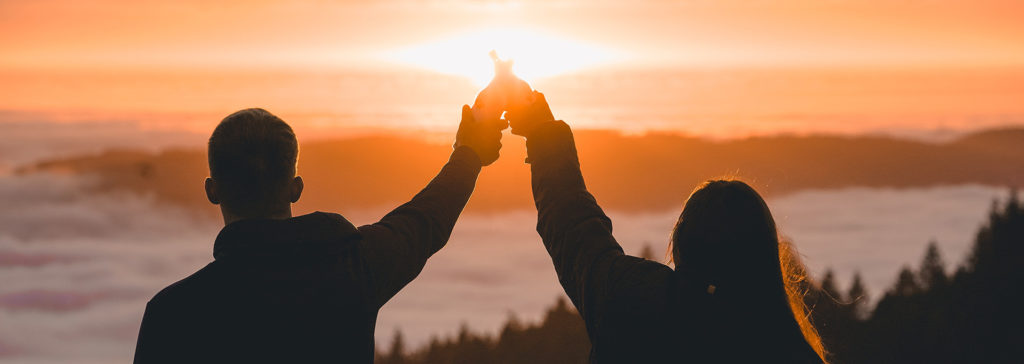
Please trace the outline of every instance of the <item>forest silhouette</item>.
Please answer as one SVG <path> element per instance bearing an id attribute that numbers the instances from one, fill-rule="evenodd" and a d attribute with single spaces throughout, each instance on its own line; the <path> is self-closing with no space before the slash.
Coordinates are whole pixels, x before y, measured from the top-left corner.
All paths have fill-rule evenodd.
<path id="1" fill-rule="evenodd" d="M 873 301 L 859 274 L 855 274 L 848 288 L 842 289 L 829 268 L 817 282 L 804 284 L 806 304 L 812 309 L 811 320 L 819 331 L 832 363 L 1013 363 L 1024 356 L 1024 333 L 1020 329 L 1024 324 L 1024 270 L 1020 269 L 1024 261 L 1024 207 L 1013 189 L 1005 202 L 994 201 L 987 221 L 978 230 L 973 246 L 965 260 L 951 270 L 947 270 L 938 246 L 933 241 L 929 244 L 920 263 L 915 267 L 905 266 L 877 301 Z M 587 363 L 590 345 L 582 320 L 564 298 L 558 298 L 539 323 L 522 323 L 513 313 L 497 334 L 473 333 L 465 324 L 454 337 L 433 337 L 427 346 L 408 348 L 401 332 L 396 330 L 389 345 L 378 345 L 375 364 L 505 363 Z"/>

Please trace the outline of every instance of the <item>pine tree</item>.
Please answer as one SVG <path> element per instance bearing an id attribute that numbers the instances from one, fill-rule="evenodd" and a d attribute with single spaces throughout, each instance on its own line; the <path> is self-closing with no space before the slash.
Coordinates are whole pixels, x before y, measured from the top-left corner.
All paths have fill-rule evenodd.
<path id="1" fill-rule="evenodd" d="M 890 293 L 893 295 L 903 297 L 910 297 L 920 292 L 921 290 L 917 280 L 917 277 L 909 267 L 904 266 L 898 276 L 897 281 Z"/>
<path id="2" fill-rule="evenodd" d="M 847 296 L 850 302 L 849 310 L 850 314 L 854 319 L 861 320 L 866 318 L 869 313 L 868 303 L 870 299 L 867 291 L 863 283 L 861 275 L 859 271 L 854 273 L 853 281 L 848 292 Z"/>
<path id="3" fill-rule="evenodd" d="M 1006 214 L 1011 216 L 1020 210 L 1020 202 L 1018 196 L 1017 187 L 1012 187 L 1009 192 L 1008 200 L 1006 206 Z"/>
<path id="4" fill-rule="evenodd" d="M 506 322 L 502 330 L 501 338 L 510 335 L 515 335 L 523 331 L 523 325 L 519 320 L 515 313 L 510 311 Z"/>
<path id="5" fill-rule="evenodd" d="M 394 335 L 390 348 L 386 356 L 385 362 L 389 364 L 395 364 L 406 363 L 405 356 L 405 345 L 403 336 L 400 330 L 396 329 Z"/>
<path id="6" fill-rule="evenodd" d="M 919 281 L 923 289 L 928 290 L 940 290 L 947 286 L 948 280 L 939 249 L 935 240 L 932 240 L 929 244 L 922 260 L 921 266 L 918 275 Z"/>
<path id="7" fill-rule="evenodd" d="M 826 347 L 834 347 L 842 345 L 842 338 L 843 334 L 841 331 L 843 324 L 842 313 L 842 309 L 839 302 L 842 300 L 842 295 L 836 287 L 834 271 L 830 268 L 827 268 L 817 288 L 811 288 L 805 298 L 805 301 L 811 309 L 811 323 L 816 326 Z"/>
<path id="8" fill-rule="evenodd" d="M 645 242 L 639 256 L 640 257 L 647 260 L 651 260 L 653 261 L 657 260 L 655 256 L 655 254 L 652 247 L 651 246 L 650 242 Z"/>
<path id="9" fill-rule="evenodd" d="M 842 295 L 837 288 L 835 281 L 835 277 L 834 272 L 831 268 L 827 268 L 823 278 L 820 284 L 821 290 L 826 294 L 826 299 L 831 299 L 837 301 L 842 301 Z"/>

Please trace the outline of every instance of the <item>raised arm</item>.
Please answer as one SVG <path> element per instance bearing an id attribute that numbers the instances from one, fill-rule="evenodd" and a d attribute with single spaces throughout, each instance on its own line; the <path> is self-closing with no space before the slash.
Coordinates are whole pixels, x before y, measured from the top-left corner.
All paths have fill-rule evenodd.
<path id="1" fill-rule="evenodd" d="M 408 202 L 393 210 L 376 223 L 360 227 L 367 266 L 371 276 L 377 305 L 381 306 L 419 274 L 428 258 L 444 246 L 472 192 L 481 167 L 493 163 L 498 157 L 502 127 L 475 123 L 469 106 L 464 106 L 460 125 L 453 151 L 448 162 L 431 182 Z"/>
<path id="2" fill-rule="evenodd" d="M 582 175 L 572 132 L 566 123 L 554 120 L 542 94 L 536 93 L 534 102 L 528 109 L 508 115 L 514 133 L 527 136 L 528 161 L 531 165 L 533 194 L 538 213 L 537 229 L 552 260 L 562 286 L 587 323 L 588 330 L 593 330 L 593 322 L 600 314 L 602 304 L 606 303 L 622 273 L 638 260 L 625 257 L 622 249 L 612 235 L 612 223 L 587 190 Z"/>

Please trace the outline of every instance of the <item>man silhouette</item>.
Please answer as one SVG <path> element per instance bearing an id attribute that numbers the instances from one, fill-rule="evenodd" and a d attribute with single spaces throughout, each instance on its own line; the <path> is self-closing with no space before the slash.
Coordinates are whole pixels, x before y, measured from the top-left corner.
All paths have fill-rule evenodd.
<path id="1" fill-rule="evenodd" d="M 246 109 L 231 114 L 218 125 L 209 140 L 208 153 L 210 176 L 206 181 L 206 193 L 211 203 L 219 205 L 226 225 L 218 234 L 213 249 L 214 261 L 192 275 L 163 289 L 148 302 L 140 330 L 135 356 L 135 363 L 251 362 L 372 362 L 374 357 L 374 327 L 379 308 L 420 273 L 427 259 L 445 245 L 456 221 L 472 193 L 479 171 L 498 159 L 502 126 L 474 122 L 471 109 L 465 105 L 450 159 L 437 176 L 410 201 L 390 212 L 377 223 L 356 228 L 339 214 L 318 212 L 292 218 L 290 205 L 298 200 L 303 190 L 303 180 L 295 174 L 299 146 L 292 130 L 284 121 L 262 109 Z"/>

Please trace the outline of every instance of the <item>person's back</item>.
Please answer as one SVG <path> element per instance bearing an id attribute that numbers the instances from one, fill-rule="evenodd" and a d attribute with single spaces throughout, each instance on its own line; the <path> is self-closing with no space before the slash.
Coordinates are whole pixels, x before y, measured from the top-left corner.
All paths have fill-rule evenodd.
<path id="1" fill-rule="evenodd" d="M 707 292 L 707 286 L 697 285 L 695 281 L 661 263 L 621 254 L 617 259 L 623 269 L 597 276 L 598 272 L 593 272 L 592 279 L 604 282 L 608 289 L 595 289 L 588 315 L 584 315 L 592 345 L 591 361 L 595 363 L 648 362 L 735 363 L 762 362 L 811 363 L 821 360 L 800 334 L 799 327 L 791 327 L 787 330 L 778 330 L 779 326 L 787 324 L 784 317 L 776 323 L 771 317 L 772 313 L 752 307 L 737 307 L 727 299 Z"/>
<path id="2" fill-rule="evenodd" d="M 220 205 L 226 225 L 217 236 L 213 249 L 214 261 L 190 276 L 163 289 L 148 303 L 138 338 L 135 363 L 260 362 L 372 362 L 374 357 L 374 329 L 378 310 L 421 271 L 428 257 L 444 246 L 473 189 L 482 165 L 491 164 L 498 156 L 500 129 L 475 126 L 469 106 L 465 106 L 453 153 L 441 172 L 413 199 L 387 214 L 379 222 L 357 228 L 340 215 L 319 212 L 292 218 L 290 204 L 298 200 L 304 185 L 295 172 L 299 146 L 289 125 L 262 109 L 245 109 L 225 118 L 210 137 L 209 154 L 211 177 L 206 180 L 206 191 L 210 202 Z"/>
<path id="3" fill-rule="evenodd" d="M 339 215 L 316 213 L 287 220 L 245 220 L 230 225 L 218 236 L 214 250 L 216 260 L 194 274 L 162 290 L 147 305 L 147 315 L 155 319 L 146 321 L 142 330 L 153 336 L 141 338 L 138 352 L 160 354 L 156 361 L 190 362 L 203 361 L 239 362 L 266 361 L 285 362 L 337 357 L 366 362 L 373 357 L 373 331 L 378 307 L 372 297 L 366 261 L 362 254 L 360 234 Z M 140 355 L 137 360 L 150 359 Z"/>
<path id="4" fill-rule="evenodd" d="M 743 182 L 724 181 L 699 189 L 690 199 L 673 233 L 675 270 L 663 264 L 625 255 L 612 234 L 611 222 L 585 187 L 570 127 L 553 117 L 542 94 L 537 93 L 535 102 L 527 108 L 507 112 L 513 133 L 526 137 L 528 161 L 531 165 L 533 193 L 538 212 L 537 229 L 554 264 L 561 285 L 584 320 L 592 344 L 591 361 L 597 363 L 650 362 L 751 362 L 822 363 L 821 353 L 811 343 L 820 343 L 804 315 L 793 315 L 802 305 L 786 279 L 799 277 L 782 260 L 776 229 L 764 201 Z"/>

